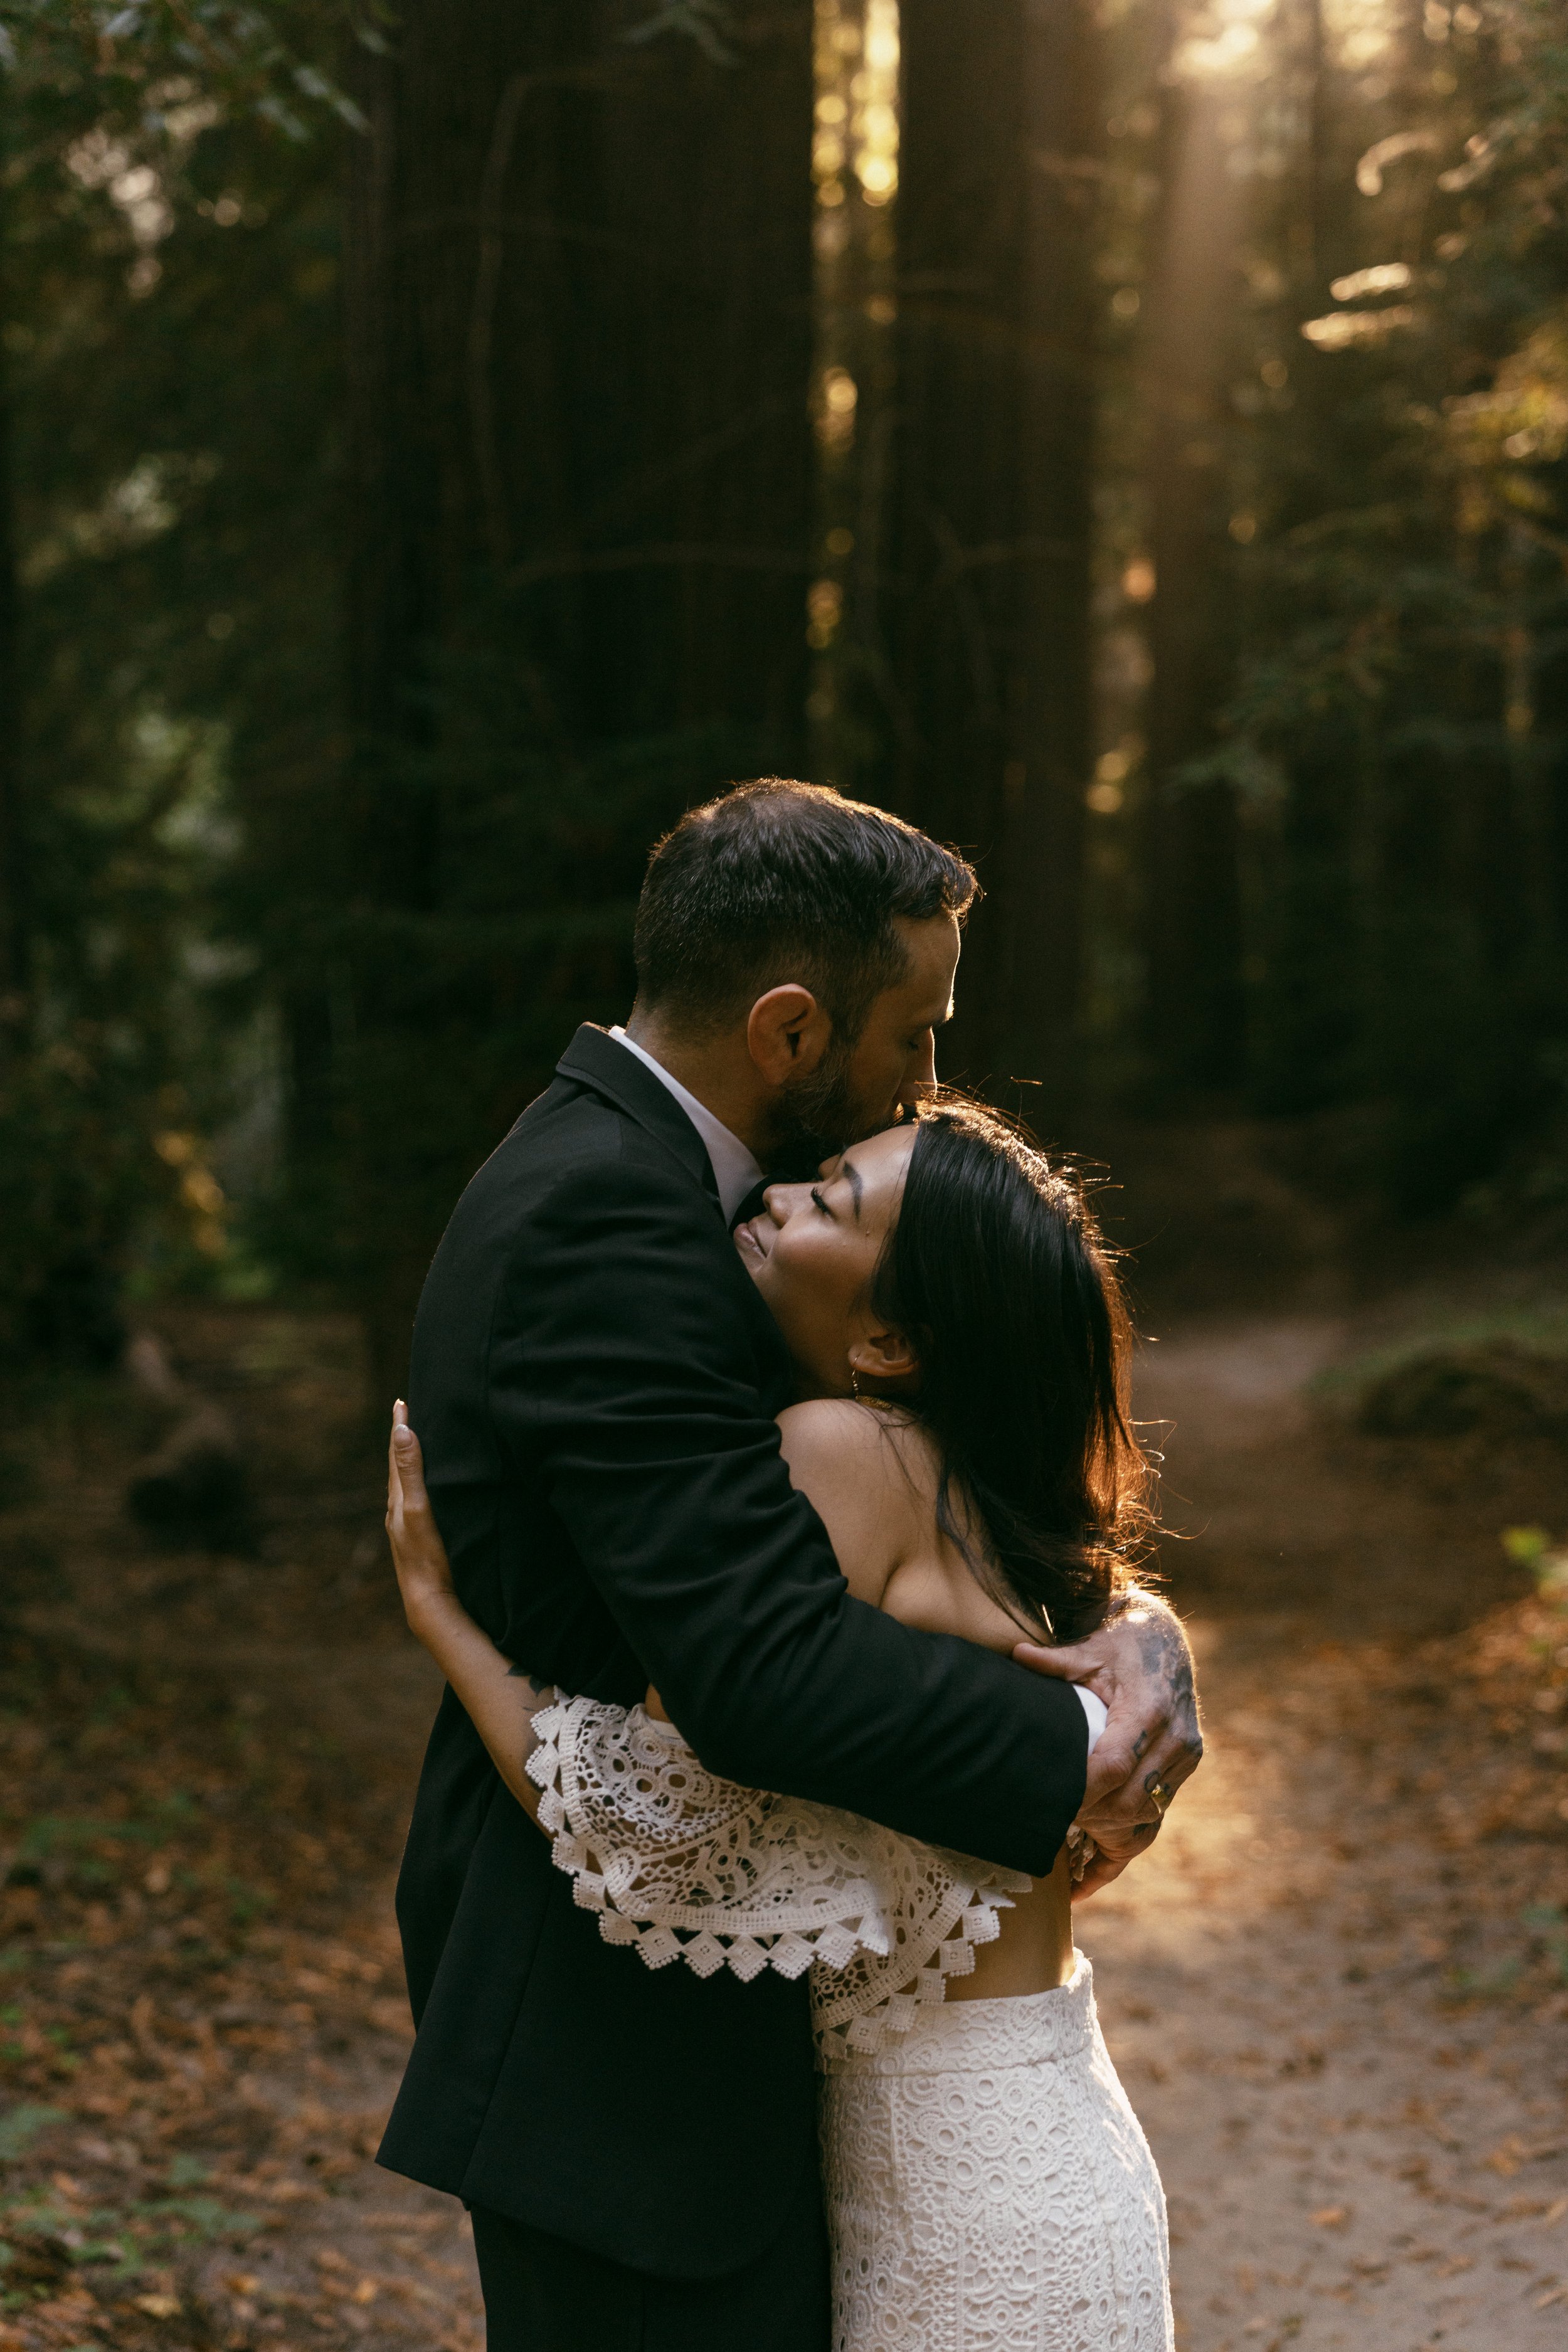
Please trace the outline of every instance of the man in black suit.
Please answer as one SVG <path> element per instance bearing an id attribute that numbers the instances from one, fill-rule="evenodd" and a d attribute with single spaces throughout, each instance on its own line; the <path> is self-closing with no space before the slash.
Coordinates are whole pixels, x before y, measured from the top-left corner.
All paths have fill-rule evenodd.
<path id="1" fill-rule="evenodd" d="M 1086 1717 L 1072 1685 L 949 1638 L 915 1632 L 849 1598 L 820 1521 L 787 1481 L 773 1418 L 795 1393 L 785 1349 L 729 1237 L 744 1196 L 809 1139 L 833 1149 L 887 1124 L 934 1084 L 934 1031 L 946 1018 L 973 875 L 962 860 L 894 818 L 807 786 L 765 781 L 690 814 L 653 854 L 637 922 L 637 999 L 628 1032 L 581 1028 L 542 1095 L 465 1191 L 430 1270 L 416 1325 L 410 1402 L 460 1599 L 500 1647 L 542 1685 L 630 1704 L 652 1683 L 707 1767 L 738 1781 L 820 1801 L 1031 1873 L 1047 1873 L 1086 1794 Z M 416 2039 L 380 2161 L 470 2204 L 493 2352 L 826 2352 L 828 2306 L 805 1982 L 649 1970 L 602 1940 L 448 1690 L 427 1751 L 397 1895 Z M 1176 1621 L 1156 1606 L 1075 1652 L 1112 1708 L 1094 1771 L 1102 1874 L 1149 1843 L 1168 1792 L 1198 1760 L 1189 1659 Z"/>

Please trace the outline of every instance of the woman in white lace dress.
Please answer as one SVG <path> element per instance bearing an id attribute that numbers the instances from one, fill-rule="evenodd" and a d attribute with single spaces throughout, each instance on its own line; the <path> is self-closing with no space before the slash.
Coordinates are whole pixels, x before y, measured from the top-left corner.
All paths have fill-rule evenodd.
<path id="1" fill-rule="evenodd" d="M 505 1781 L 554 1840 L 553 1859 L 631 1965 L 810 1976 L 819 2062 L 825 2187 L 834 2255 L 836 2352 L 1170 2352 L 1165 2212 L 1157 2170 L 1098 2030 L 1089 1963 L 1071 1945 L 1072 1859 L 1065 1849 L 1048 1880 L 1033 1882 L 804 1801 L 742 1789 L 708 1775 L 651 1693 L 631 1711 L 539 1689 L 497 1651 L 456 1600 L 425 1493 L 417 1444 L 398 1410 L 387 1520 L 408 1619 L 473 1717 Z M 792 1479 L 823 1517 L 850 1591 L 905 1622 L 1009 1653 L 1020 1638 L 1077 1639 L 1120 1601 L 1129 1552 L 1147 1528 L 1146 1467 L 1124 1416 L 1127 1317 L 1081 1192 L 989 1111 L 951 1103 L 846 1151 L 815 1185 L 778 1185 L 735 1241 L 788 1342 L 802 1395 L 778 1423 Z"/>

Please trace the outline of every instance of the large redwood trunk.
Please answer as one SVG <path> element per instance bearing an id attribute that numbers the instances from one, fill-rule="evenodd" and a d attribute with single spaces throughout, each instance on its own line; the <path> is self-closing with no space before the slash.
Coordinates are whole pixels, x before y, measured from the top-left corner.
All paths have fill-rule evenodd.
<path id="1" fill-rule="evenodd" d="M 1237 203 L 1217 97 L 1199 85 L 1173 84 L 1163 92 L 1162 193 L 1146 347 L 1150 513 L 1156 582 L 1151 636 L 1154 675 L 1149 707 L 1150 808 L 1145 844 L 1149 1046 L 1156 1073 L 1177 1087 L 1222 1087 L 1240 1076 L 1244 1043 L 1237 822 L 1234 789 L 1224 780 L 1193 781 L 1184 772 L 1216 747 L 1215 721 L 1229 691 L 1234 654 L 1234 547 L 1229 536 L 1228 392 L 1237 299 Z"/>
<path id="2" fill-rule="evenodd" d="M 548 1069 L 555 1031 L 584 1011 L 617 1019 L 627 1003 L 629 908 L 651 832 L 736 775 L 800 761 L 810 517 L 810 7 L 738 0 L 717 55 L 635 0 L 412 0 L 389 56 L 365 62 L 362 99 L 372 127 L 354 161 L 348 276 L 353 510 L 350 620 L 354 733 L 348 876 L 361 909 L 349 1095 L 365 1296 L 393 1364 L 440 1210 Z M 487 1097 L 471 1137 L 443 1139 L 456 1065 L 468 1061 Z M 437 941 L 451 984 L 438 1002 L 410 973 L 423 938 Z M 464 924 L 487 887 L 483 923 Z"/>
<path id="3" fill-rule="evenodd" d="M 1101 114 L 1099 30 L 1090 0 L 1040 10 L 1021 0 L 984 0 L 960 11 L 935 0 L 906 0 L 903 16 L 905 102 L 899 215 L 900 461 L 890 606 L 896 627 L 893 775 L 899 805 L 921 822 L 975 852 L 990 898 L 973 923 L 950 1067 L 1006 1097 L 1014 1080 L 1045 1080 L 1044 1098 L 1026 1097 L 1031 1113 L 1053 1124 L 1074 1085 L 1080 982 L 1082 811 L 1092 762 L 1090 618 L 1095 309 L 1092 267 Z"/>
<path id="4" fill-rule="evenodd" d="M 17 646 L 19 619 L 16 568 L 11 412 L 4 349 L 0 344 L 0 1056 L 23 1035 L 26 1018 L 29 970 L 26 846 L 21 798 L 20 667 Z M 3 309 L 4 280 L 0 278 L 0 305 Z"/>
<path id="5" fill-rule="evenodd" d="M 411 656 L 440 640 L 483 579 L 516 599 L 541 715 L 564 743 L 731 716 L 792 742 L 799 739 L 808 482 L 810 11 L 741 6 L 729 60 L 713 59 L 682 34 L 633 42 L 648 12 L 626 0 L 549 0 L 522 11 L 504 0 L 406 9 L 398 54 L 370 67 L 373 129 L 355 170 L 350 278 L 358 540 L 353 596 L 354 673 L 361 726 L 380 730 L 406 700 Z"/>

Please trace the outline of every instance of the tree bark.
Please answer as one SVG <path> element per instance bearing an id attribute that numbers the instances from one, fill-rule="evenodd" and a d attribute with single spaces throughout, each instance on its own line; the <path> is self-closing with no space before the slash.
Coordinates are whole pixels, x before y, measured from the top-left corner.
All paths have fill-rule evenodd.
<path id="1" fill-rule="evenodd" d="M 1078 1032 L 1083 963 L 1083 873 L 1086 797 L 1094 759 L 1092 610 L 1099 294 L 1094 271 L 1103 109 L 1101 39 L 1094 0 L 1034 0 L 1026 18 L 1026 85 L 1029 97 L 1024 304 L 1027 330 L 1020 457 L 1021 490 L 1026 536 L 1016 780 L 1007 796 L 1005 894 L 1007 986 L 1002 1037 L 1013 1069 L 1044 1082 L 1047 1108 L 1069 1103 L 1079 1080 Z"/>
<path id="2" fill-rule="evenodd" d="M 388 57 L 365 59 L 360 95 L 372 129 L 354 157 L 347 278 L 354 546 L 349 593 L 354 752 L 346 834 L 357 923 L 350 1123 L 363 1275 L 380 1382 L 401 1354 L 409 1309 L 449 1199 L 553 1062 L 521 1054 L 487 1129 L 484 1107 L 446 1138 L 455 1057 L 475 1057 L 506 1030 L 509 1001 L 549 1002 L 564 968 L 594 1017 L 620 1018 L 629 997 L 628 919 L 600 948 L 572 945 L 600 907 L 629 907 L 651 834 L 737 775 L 793 765 L 802 756 L 810 546 L 810 5 L 737 0 L 718 50 L 658 22 L 647 0 L 412 0 Z M 528 793 L 540 803 L 539 861 L 562 876 L 540 904 L 527 840 L 518 849 L 514 908 L 560 930 L 527 964 L 464 942 L 461 921 L 489 819 L 513 845 Z M 438 940 L 445 995 L 418 970 L 419 951 L 363 945 L 378 938 Z M 507 717 L 485 719 L 481 698 L 505 690 Z"/>
<path id="3" fill-rule="evenodd" d="M 1218 100 L 1194 84 L 1175 82 L 1163 94 L 1162 200 L 1147 345 L 1150 508 L 1156 589 L 1150 620 L 1154 674 L 1149 706 L 1150 807 L 1145 849 L 1149 1047 L 1156 1074 L 1179 1087 L 1224 1087 L 1240 1076 L 1245 1041 L 1237 815 L 1234 790 L 1226 781 L 1189 782 L 1182 771 L 1217 747 L 1216 720 L 1228 691 L 1234 656 L 1233 551 L 1228 533 L 1228 392 L 1237 261 L 1237 209 Z"/>
<path id="4" fill-rule="evenodd" d="M 18 652 L 19 606 L 16 567 L 14 464 L 11 404 L 4 342 L 0 340 L 0 1051 L 25 1032 L 31 972 L 26 836 L 22 803 L 21 668 Z M 0 209 L 0 319 L 5 312 L 6 272 L 3 244 L 5 214 Z"/>
<path id="5" fill-rule="evenodd" d="M 989 0 L 960 12 L 936 0 L 909 0 L 903 12 L 904 109 L 900 207 L 900 483 L 895 533 L 896 692 L 890 715 L 896 803 L 919 822 L 974 851 L 990 898 L 973 923 L 950 1062 L 971 1080 L 1007 1095 L 1015 1080 L 1047 1082 L 1042 1110 L 1053 1118 L 1074 1085 L 1081 949 L 1082 808 L 1091 764 L 1092 710 L 1089 639 L 1095 313 L 1092 262 L 1101 110 L 1097 18 L 1089 0 Z"/>

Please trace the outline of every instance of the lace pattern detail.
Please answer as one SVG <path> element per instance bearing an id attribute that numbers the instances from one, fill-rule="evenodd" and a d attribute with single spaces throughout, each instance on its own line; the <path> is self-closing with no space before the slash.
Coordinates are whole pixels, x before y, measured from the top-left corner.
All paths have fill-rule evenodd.
<path id="1" fill-rule="evenodd" d="M 1080 1955 L 1073 1980 L 1058 1990 L 925 2010 L 904 2039 L 861 2055 L 834 2042 L 824 2047 L 821 2121 L 826 2205 L 834 2252 L 834 2352 L 1173 2352 L 1165 2206 L 1154 2161 L 1107 2053 L 1094 2011 L 1090 1967 Z"/>
<path id="2" fill-rule="evenodd" d="M 552 1861 L 573 1878 L 575 1902 L 597 1914 L 604 1940 L 632 1947 L 648 1968 L 683 1964 L 703 1978 L 726 1969 L 745 1982 L 769 1969 L 792 1979 L 810 1969 L 816 2026 L 857 2051 L 876 2049 L 888 2032 L 906 2033 L 923 2007 L 942 2001 L 946 1978 L 973 1971 L 974 1946 L 998 1935 L 997 1910 L 1032 1885 L 1029 1877 L 928 1847 L 836 1809 L 744 1789 L 708 1773 L 675 1728 L 646 1713 L 565 1696 L 533 1717 L 537 1744 L 525 1769 L 542 1792 L 540 1822 L 553 1836 Z"/>
<path id="3" fill-rule="evenodd" d="M 996 1911 L 1031 1882 L 928 1847 L 835 1810 L 742 1789 L 706 1772 L 673 1727 L 632 1711 L 565 1698 L 533 1719 L 540 1742 L 528 1762 L 556 1860 L 608 1942 L 632 1946 L 647 1966 L 687 1965 L 704 1977 L 726 1967 L 744 1981 L 771 1968 L 794 1978 L 809 1968 L 819 2071 L 824 2178 L 834 2266 L 834 2352 L 1173 2352 L 1164 2202 L 1152 2157 L 1107 2053 L 1095 2014 L 1089 1965 L 1080 1955 L 1068 1985 L 1030 1997 L 945 2003 L 946 1977 L 973 1969 L 974 1944 L 996 1935 Z"/>

